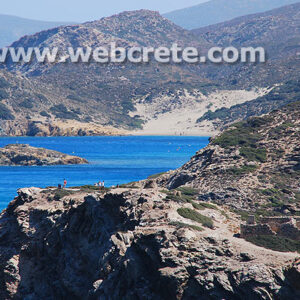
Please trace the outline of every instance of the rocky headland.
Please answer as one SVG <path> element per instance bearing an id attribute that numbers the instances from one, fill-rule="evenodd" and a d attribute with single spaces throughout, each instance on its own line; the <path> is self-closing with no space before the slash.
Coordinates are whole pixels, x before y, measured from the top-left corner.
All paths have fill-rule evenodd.
<path id="1" fill-rule="evenodd" d="M 80 164 L 87 164 L 88 162 L 87 160 L 79 157 L 65 154 L 56 151 L 40 148 L 32 147 L 26 144 L 10 144 L 0 149 L 0 165 L 5 166 L 31 166 L 38 165 L 36 166 L 49 165 L 57 165 Z"/>
<path id="2" fill-rule="evenodd" d="M 97 187 L 88 186 L 59 190 L 55 188 L 40 189 L 36 188 L 19 189 L 18 195 L 0 215 L 0 299 L 188 299 L 298 299 L 300 295 L 300 248 L 298 243 L 295 249 L 282 249 L 276 252 L 269 247 L 262 247 L 240 237 L 240 225 L 246 213 L 268 216 L 297 214 L 299 191 L 299 119 L 300 103 L 295 103 L 269 115 L 237 124 L 212 140 L 209 146 L 202 150 L 180 169 L 151 177 L 142 181 L 101 190 Z"/>

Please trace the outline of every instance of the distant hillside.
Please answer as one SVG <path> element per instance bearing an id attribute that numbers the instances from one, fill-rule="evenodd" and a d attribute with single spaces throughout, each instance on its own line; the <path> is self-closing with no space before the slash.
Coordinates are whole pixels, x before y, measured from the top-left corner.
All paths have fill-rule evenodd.
<path id="1" fill-rule="evenodd" d="M 174 11 L 163 15 L 178 25 L 187 29 L 194 29 L 226 21 L 244 15 L 262 12 L 282 6 L 299 2 L 299 0 L 226 0 L 213 0 L 191 7 Z"/>
<path id="2" fill-rule="evenodd" d="M 16 114 L 15 116 L 19 121 L 23 120 L 28 113 L 33 120 L 41 119 L 40 110 L 47 111 L 47 116 L 43 117 L 42 121 L 47 123 L 47 118 L 76 120 L 82 122 L 96 122 L 101 125 L 119 127 L 129 129 L 140 128 L 143 121 L 134 116 L 129 116 L 129 112 L 134 110 L 133 100 L 145 97 L 149 94 L 156 94 L 162 91 L 184 87 L 205 85 L 208 81 L 180 65 L 160 64 L 154 62 L 145 65 L 129 64 L 111 64 L 103 65 L 95 63 L 87 64 L 74 64 L 70 63 L 60 64 L 7 64 L 8 71 L 20 71 L 32 81 L 35 86 L 41 84 L 50 85 L 49 91 L 59 90 L 59 101 L 55 100 L 46 103 L 46 107 L 39 106 L 36 110 L 25 107 L 18 109 L 19 105 L 15 100 L 9 99 L 7 105 L 11 105 Z M 145 46 L 156 46 L 166 45 L 170 46 L 174 42 L 184 45 L 191 45 L 196 44 L 195 37 L 192 33 L 179 27 L 161 16 L 156 12 L 141 10 L 142 11 L 126 12 L 96 21 L 77 25 L 64 26 L 41 32 L 31 36 L 27 36 L 12 44 L 15 47 L 51 47 L 59 45 L 62 50 L 71 46 L 76 47 L 83 45 L 92 47 L 109 45 L 112 41 L 124 47 L 129 47 L 134 45 Z"/>
<path id="3" fill-rule="evenodd" d="M 49 22 L 34 20 L 26 19 L 18 17 L 7 15 L 0 14 L 0 48 L 4 47 L 9 45 L 23 36 L 33 34 L 40 31 L 67 24 L 67 22 Z"/>
<path id="4" fill-rule="evenodd" d="M 203 50 L 213 45 L 230 46 L 263 46 L 267 49 L 268 61 L 264 64 L 253 64 L 217 65 L 209 63 L 204 65 L 192 64 L 160 64 L 154 61 L 148 64 L 106 64 L 88 63 L 39 64 L 35 63 L 19 64 L 7 63 L 3 76 L 10 85 L 4 83 L 2 94 L 3 111 L 0 115 L 2 131 L 11 135 L 26 133 L 32 135 L 44 135 L 75 134 L 88 135 L 100 133 L 86 124 L 94 124 L 130 130 L 147 130 L 152 134 L 154 127 L 161 134 L 208 134 L 210 128 L 195 122 L 207 112 L 224 108 L 229 109 L 233 106 L 247 103 L 267 94 L 274 85 L 297 79 L 299 75 L 300 62 L 296 54 L 299 50 L 300 39 L 299 28 L 300 3 L 263 13 L 244 17 L 191 32 L 183 29 L 155 12 L 145 10 L 126 12 L 96 21 L 77 25 L 63 26 L 22 38 L 13 44 L 14 47 L 51 47 L 59 45 L 63 52 L 67 47 L 89 46 L 91 47 L 104 46 L 114 42 L 123 47 L 138 46 L 169 46 L 176 41 L 181 46 L 193 45 Z M 66 122 L 77 122 L 76 130 L 65 130 Z M 266 105 L 262 112 L 266 113 L 278 106 Z M 11 72 L 23 75 L 19 83 Z M 35 93 L 44 95 L 48 101 L 36 97 Z M 222 128 L 227 124 L 221 124 L 216 130 Z M 84 124 L 84 129 L 80 130 L 80 124 Z M 279 106 L 284 104 L 284 97 Z M 207 122 L 212 122 L 208 117 Z"/>
<path id="5" fill-rule="evenodd" d="M 230 21 L 201 28 L 191 31 L 196 35 L 198 39 L 202 39 L 214 46 L 226 47 L 230 46 L 241 47 L 262 47 L 266 50 L 267 58 L 266 63 L 262 64 L 208 65 L 207 68 L 203 68 L 207 78 L 213 80 L 218 80 L 230 86 L 241 86 L 246 87 L 258 85 L 266 86 L 294 79 L 298 79 L 300 64 L 297 53 L 300 52 L 300 3 L 296 3 L 266 12 L 237 18 Z"/>

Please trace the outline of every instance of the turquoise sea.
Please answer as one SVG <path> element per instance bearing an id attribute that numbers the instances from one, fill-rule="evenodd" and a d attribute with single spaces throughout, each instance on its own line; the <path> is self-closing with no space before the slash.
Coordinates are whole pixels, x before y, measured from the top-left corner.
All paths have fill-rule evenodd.
<path id="1" fill-rule="evenodd" d="M 101 180 L 105 180 L 106 186 L 114 185 L 144 179 L 150 175 L 166 171 L 177 168 L 189 160 L 194 153 L 208 144 L 208 137 L 141 136 L 127 136 L 125 137 L 28 137 L 8 138 L 4 137 L 0 138 L 0 147 L 13 143 L 20 143 L 29 144 L 35 147 L 42 147 L 85 158 L 91 163 L 87 165 L 55 166 L 9 167 L 0 167 L 0 210 L 4 209 L 7 205 L 17 194 L 17 188 L 34 186 L 37 187 L 56 186 L 66 178 L 68 182 L 68 186 L 76 186 L 89 184 L 93 184 Z"/>

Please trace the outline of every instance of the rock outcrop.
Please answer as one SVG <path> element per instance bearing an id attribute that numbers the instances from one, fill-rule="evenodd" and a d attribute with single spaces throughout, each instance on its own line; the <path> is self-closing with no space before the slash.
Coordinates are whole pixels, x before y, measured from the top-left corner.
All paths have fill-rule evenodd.
<path id="1" fill-rule="evenodd" d="M 24 144 L 10 144 L 0 149 L 0 165 L 9 166 L 31 166 L 36 165 L 40 166 L 45 165 L 57 165 L 80 164 L 87 164 L 88 162 L 87 160 L 79 157 L 65 154 L 55 151 L 42 148 L 37 148 Z"/>
<path id="2" fill-rule="evenodd" d="M 199 191 L 199 199 L 228 205 L 235 209 L 251 211 L 260 213 L 273 212 L 287 214 L 294 214 L 300 210 L 299 198 L 300 192 L 300 102 L 296 102 L 263 117 L 255 118 L 234 125 L 217 137 L 212 139 L 208 147 L 201 150 L 187 163 L 179 169 L 165 174 L 157 179 L 158 183 L 170 189 L 185 185 L 195 188 Z"/>
<path id="3" fill-rule="evenodd" d="M 201 232 L 191 225 L 195 222 L 182 218 L 177 212 L 178 207 L 187 207 L 191 204 L 181 205 L 169 199 L 157 189 L 116 189 L 106 193 L 69 190 L 65 190 L 63 195 L 57 196 L 60 191 L 33 188 L 19 190 L 19 195 L 0 216 L 0 299 L 7 299 L 246 299 L 299 299 L 299 265 L 294 261 L 297 255 L 293 253 L 280 253 L 258 247 L 237 238 L 233 238 L 228 221 L 218 210 L 208 209 L 202 211 L 203 215 L 214 217 L 215 226 L 213 229 L 203 228 Z M 180 222 L 187 222 L 186 226 L 179 226 Z"/>

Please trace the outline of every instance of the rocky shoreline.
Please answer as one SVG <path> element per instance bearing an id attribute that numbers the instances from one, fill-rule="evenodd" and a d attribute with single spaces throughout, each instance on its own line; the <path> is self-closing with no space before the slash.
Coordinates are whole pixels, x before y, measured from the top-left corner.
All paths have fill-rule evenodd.
<path id="1" fill-rule="evenodd" d="M 86 159 L 61 153 L 59 152 L 42 148 L 31 147 L 31 146 L 24 144 L 10 144 L 0 149 L 0 166 L 33 166 L 56 165 L 81 164 L 87 164 L 88 162 Z"/>
<path id="2" fill-rule="evenodd" d="M 117 188 L 101 192 L 86 188 L 68 189 L 64 190 L 31 188 L 19 190 L 19 195 L 0 216 L 0 299 L 7 299 L 152 299 L 297 299 L 300 295 L 299 283 L 300 273 L 299 254 L 277 252 L 259 247 L 233 236 L 238 222 L 237 216 L 223 207 L 217 206 L 201 210 L 201 215 L 211 219 L 214 225 L 210 228 L 181 216 L 179 209 L 194 209 L 191 203 L 183 204 L 173 200 L 152 181 L 140 182 L 135 187 Z"/>

